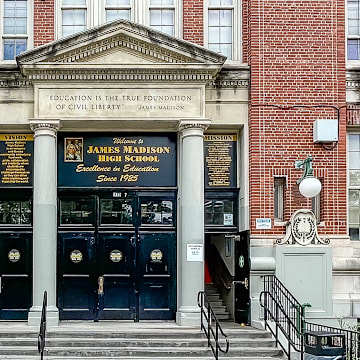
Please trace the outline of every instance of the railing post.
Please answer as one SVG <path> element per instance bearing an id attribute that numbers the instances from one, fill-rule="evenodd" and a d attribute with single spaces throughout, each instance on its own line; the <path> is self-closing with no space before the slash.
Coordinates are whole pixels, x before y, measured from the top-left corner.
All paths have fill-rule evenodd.
<path id="1" fill-rule="evenodd" d="M 290 319 L 289 317 L 287 321 L 288 323 L 288 329 L 289 333 L 288 336 L 289 334 L 288 341 L 288 359 L 290 360 L 291 358 L 291 340 L 290 342 L 291 337 L 289 336 L 291 336 L 290 331 Z"/>
<path id="2" fill-rule="evenodd" d="M 211 318 L 210 305 L 211 304 L 207 303 L 207 307 L 208 319 L 207 318 L 208 326 L 208 348 L 211 345 L 210 340 L 211 323 Z"/>
<path id="3" fill-rule="evenodd" d="M 276 335 L 275 338 L 276 342 L 276 346 L 278 346 L 278 319 L 279 321 L 278 316 L 278 308 L 279 308 L 277 304 L 275 304 L 276 308 L 275 317 L 276 330 L 275 328 Z"/>
<path id="4" fill-rule="evenodd" d="M 219 348 L 218 340 L 219 336 L 218 338 L 218 324 L 216 321 L 216 331 L 215 329 L 216 333 L 215 337 L 216 347 L 216 351 L 215 349 L 216 353 L 215 356 L 216 360 L 218 360 L 218 349 L 219 351 L 218 346 Z"/>
<path id="5" fill-rule="evenodd" d="M 267 316 L 268 302 L 268 298 L 267 294 L 269 293 L 265 292 L 264 293 L 265 298 L 264 301 L 264 317 L 265 327 L 265 331 L 267 328 Z"/>
<path id="6" fill-rule="evenodd" d="M 200 318 L 201 322 L 201 331 L 203 328 L 203 315 L 204 299 L 204 295 L 201 291 L 200 294 L 200 314 L 201 320 Z"/>

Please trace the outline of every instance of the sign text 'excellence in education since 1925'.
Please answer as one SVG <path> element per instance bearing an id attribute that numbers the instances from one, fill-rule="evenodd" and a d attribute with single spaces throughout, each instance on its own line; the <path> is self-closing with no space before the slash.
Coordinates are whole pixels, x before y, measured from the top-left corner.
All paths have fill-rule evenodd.
<path id="1" fill-rule="evenodd" d="M 58 170 L 58 185 L 65 187 L 75 186 L 82 187 L 117 187 L 140 186 L 148 187 L 169 186 L 176 186 L 176 134 L 154 136 L 145 134 L 133 136 L 118 134 L 114 133 L 108 136 L 88 136 L 80 137 L 62 135 L 59 141 Z"/>

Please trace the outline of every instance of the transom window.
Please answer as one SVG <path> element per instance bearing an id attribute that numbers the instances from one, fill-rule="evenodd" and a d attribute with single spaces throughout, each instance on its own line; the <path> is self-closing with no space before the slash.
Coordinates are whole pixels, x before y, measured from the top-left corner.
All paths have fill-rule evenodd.
<path id="1" fill-rule="evenodd" d="M 161 201 L 155 200 L 156 201 L 150 200 L 152 201 L 141 201 L 141 224 L 157 224 L 170 225 L 174 225 L 174 215 L 173 202 L 169 200 L 165 200 Z"/>
<path id="2" fill-rule="evenodd" d="M 60 200 L 60 225 L 90 225 L 94 224 L 94 199 L 78 199 L 76 200 Z"/>
<path id="3" fill-rule="evenodd" d="M 235 221 L 236 219 L 235 208 L 236 210 L 234 199 L 206 199 L 204 204 L 205 216 L 205 225 L 226 226 L 234 226 L 236 225 Z"/>
<path id="4" fill-rule="evenodd" d="M 102 199 L 100 202 L 100 221 L 102 225 L 111 224 L 133 224 L 132 213 L 132 199 Z"/>
<path id="5" fill-rule="evenodd" d="M 18 200 L 12 201 L 4 200 L 0 200 L 0 225 L 31 225 L 32 212 L 31 209 L 31 201 L 29 200 L 24 201 Z"/>
<path id="6" fill-rule="evenodd" d="M 28 20 L 29 16 L 28 12 L 29 5 L 27 0 L 4 0 L 3 3 L 2 15 L 3 19 L 1 33 L 2 31 L 2 60 L 15 60 L 16 56 L 28 48 L 29 21 Z"/>
<path id="7" fill-rule="evenodd" d="M 348 156 L 349 160 L 349 192 L 348 196 L 349 200 L 348 204 L 349 218 L 349 235 L 351 240 L 360 240 L 360 200 L 359 202 L 360 196 L 360 135 L 356 134 L 349 134 L 349 152 Z"/>

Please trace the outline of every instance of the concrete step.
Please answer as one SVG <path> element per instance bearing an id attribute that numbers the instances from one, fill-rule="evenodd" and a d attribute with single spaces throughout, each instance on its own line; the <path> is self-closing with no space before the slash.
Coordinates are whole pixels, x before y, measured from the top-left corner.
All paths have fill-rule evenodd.
<path id="1" fill-rule="evenodd" d="M 158 347 L 162 346 L 171 347 L 186 347 L 197 346 L 195 347 L 207 346 L 207 338 L 188 340 L 190 339 L 181 339 L 173 340 L 166 337 L 158 340 L 143 338 L 145 339 L 123 339 L 119 338 L 115 339 L 98 339 L 94 342 L 93 339 L 83 338 L 76 338 L 72 339 L 66 338 L 46 338 L 46 348 L 59 347 L 72 347 L 76 346 L 85 347 L 136 347 L 134 346 L 143 347 Z M 253 339 L 231 338 L 230 339 L 231 346 L 238 347 L 238 346 L 251 347 L 255 347 L 259 346 L 264 347 L 273 347 L 275 344 L 274 340 L 270 339 Z M 37 347 L 37 339 L 15 338 L 8 338 L 8 339 L 0 341 L 0 347 L 21 346 L 28 346 Z"/>
<path id="2" fill-rule="evenodd" d="M 155 347 L 149 348 L 127 347 L 115 348 L 117 347 L 97 348 L 93 348 L 76 346 L 75 348 L 57 347 L 51 347 L 46 349 L 46 359 L 48 356 L 71 357 L 88 357 L 92 358 L 97 357 L 108 357 L 131 356 L 136 356 L 140 357 L 144 356 L 161 358 L 165 356 L 177 357 L 200 356 L 210 356 L 212 351 L 208 348 L 200 347 L 194 347 L 174 349 L 170 347 Z M 228 355 L 222 354 L 222 356 L 260 357 L 264 356 L 273 357 L 278 357 L 282 356 L 282 351 L 274 348 L 258 347 L 232 347 Z M 39 353 L 35 347 L 21 346 L 9 346 L 0 348 L 0 358 L 3 359 L 3 355 L 10 355 L 27 356 L 35 356 Z"/>
<path id="3" fill-rule="evenodd" d="M 147 357 L 141 356 L 143 357 L 129 356 L 118 356 L 117 359 L 128 360 L 143 360 L 154 359 L 154 357 Z M 274 360 L 274 357 L 246 357 L 245 360 Z M 177 357 L 176 360 L 199 360 L 199 357 Z M 3 355 L 0 359 L 13 359 L 20 360 L 19 357 L 11 355 Z M 63 360 L 65 357 L 51 356 L 46 356 L 46 360 Z M 66 360 L 83 360 L 88 359 L 87 355 L 86 357 L 66 357 Z M 99 356 L 92 359 L 99 360 L 114 360 L 114 357 L 107 357 Z M 39 360 L 39 355 L 35 356 L 27 356 L 25 360 Z M 232 356 L 226 356 L 226 359 L 233 359 L 239 360 L 244 359 L 244 357 Z M 202 356 L 201 359 L 204 360 L 214 360 L 214 356 Z M 162 357 L 162 360 L 172 360 L 174 357 Z M 222 358 L 222 355 L 219 356 Z M 21 360 L 24 360 L 23 357 Z"/>
<path id="4" fill-rule="evenodd" d="M 167 324 L 162 326 L 157 324 L 145 324 L 141 325 L 131 324 L 103 324 L 85 323 L 81 324 L 77 323 L 73 327 L 69 324 L 55 328 L 50 328 L 47 334 L 45 360 L 55 360 L 108 359 L 162 359 L 192 360 L 199 359 L 206 360 L 214 358 L 211 351 L 207 346 L 207 339 L 198 329 L 190 328 L 181 328 Z M 275 341 L 271 338 L 271 334 L 267 332 L 248 327 L 242 327 L 229 321 L 222 323 L 223 330 L 228 335 L 230 342 L 230 350 L 228 354 L 220 354 L 220 359 L 269 360 L 282 357 L 282 351 L 275 348 Z M 37 348 L 37 333 L 32 331 L 8 331 L 0 329 L 0 359 L 32 360 L 39 359 Z M 220 338 L 220 345 L 225 349 L 225 341 Z"/>
<path id="5" fill-rule="evenodd" d="M 218 306 L 223 306 L 223 302 L 220 298 L 220 300 L 214 301 L 209 301 L 210 305 L 212 308 Z"/>

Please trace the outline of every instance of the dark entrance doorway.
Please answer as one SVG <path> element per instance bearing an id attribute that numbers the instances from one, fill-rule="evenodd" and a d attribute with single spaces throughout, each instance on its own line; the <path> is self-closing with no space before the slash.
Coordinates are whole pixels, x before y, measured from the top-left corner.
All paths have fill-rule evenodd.
<path id="1" fill-rule="evenodd" d="M 174 318 L 176 307 L 176 271 L 175 192 L 148 192 L 122 191 L 120 192 L 102 192 L 98 194 L 68 194 L 60 196 L 58 256 L 58 305 L 61 319 L 75 319 L 92 320 L 115 319 L 151 320 L 156 319 L 166 320 Z"/>
<path id="2" fill-rule="evenodd" d="M 31 189 L 13 190 L 15 189 L 8 189 L 1 191 L 0 200 L 0 306 L 0 320 L 27 320 L 29 310 L 32 305 L 32 242 L 33 233 L 32 230 L 32 207 L 31 203 L 32 193 Z"/>

